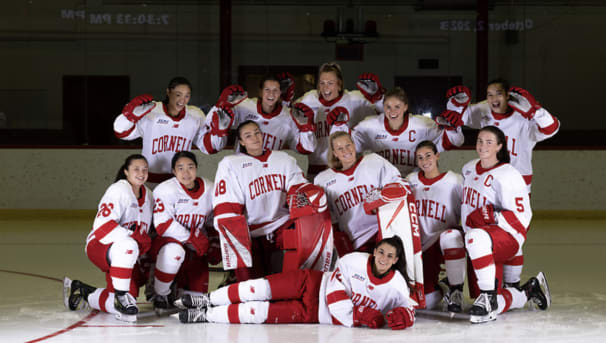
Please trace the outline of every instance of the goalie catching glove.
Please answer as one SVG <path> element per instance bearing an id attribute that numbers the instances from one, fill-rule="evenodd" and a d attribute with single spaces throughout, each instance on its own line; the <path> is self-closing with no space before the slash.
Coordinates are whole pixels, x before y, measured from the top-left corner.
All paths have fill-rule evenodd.
<path id="1" fill-rule="evenodd" d="M 534 116 L 536 111 L 542 107 L 529 92 L 521 88 L 517 87 L 511 87 L 509 90 L 509 98 L 508 105 L 512 108 L 520 113 L 524 117 L 531 120 Z"/>
<path id="2" fill-rule="evenodd" d="M 155 103 L 153 103 L 153 97 L 148 94 L 144 94 L 136 97 L 132 99 L 129 103 L 125 105 L 122 111 L 123 115 L 131 122 L 136 123 L 148 113 L 155 107 Z"/>
<path id="3" fill-rule="evenodd" d="M 360 92 L 364 95 L 365 98 L 373 104 L 382 99 L 385 90 L 382 86 L 379 80 L 378 76 L 372 73 L 363 73 L 358 77 L 358 81 L 356 82 L 356 86 Z"/>
<path id="4" fill-rule="evenodd" d="M 287 195 L 287 198 L 291 219 L 318 213 L 325 211 L 327 208 L 327 199 L 323 188 L 312 184 L 307 183 L 305 184 L 291 187 Z"/>
<path id="5" fill-rule="evenodd" d="M 247 98 L 247 92 L 239 85 L 230 85 L 224 89 L 221 93 L 217 104 L 220 104 L 226 102 L 234 106 L 238 104 Z"/>
<path id="6" fill-rule="evenodd" d="M 406 183 L 402 182 L 395 182 L 386 184 L 382 189 L 373 189 L 368 195 L 364 201 L 363 206 L 366 213 L 370 215 L 375 214 L 377 208 L 389 202 L 397 201 L 405 199 L 408 195 L 412 193 L 410 186 Z"/>
<path id="7" fill-rule="evenodd" d="M 296 103 L 291 110 L 291 116 L 296 125 L 301 132 L 311 132 L 315 131 L 314 114 L 313 110 L 305 104 L 301 103 Z"/>

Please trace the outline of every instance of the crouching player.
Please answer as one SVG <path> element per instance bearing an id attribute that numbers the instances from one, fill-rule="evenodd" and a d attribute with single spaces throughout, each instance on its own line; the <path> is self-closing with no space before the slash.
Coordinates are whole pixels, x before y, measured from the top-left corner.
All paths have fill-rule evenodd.
<path id="1" fill-rule="evenodd" d="M 382 240 L 378 243 L 372 255 L 364 252 L 355 252 L 342 257 L 337 263 L 337 268 L 331 272 L 322 272 L 314 270 L 294 270 L 233 284 L 201 296 L 184 295 L 175 304 L 185 308 L 179 315 L 180 321 L 186 323 L 204 322 L 225 323 L 317 323 L 378 328 L 383 327 L 387 321 L 388 326 L 395 330 L 404 329 L 413 325 L 415 320 L 414 301 L 409 298 L 409 291 L 406 278 L 406 260 L 401 239 L 396 236 Z"/>

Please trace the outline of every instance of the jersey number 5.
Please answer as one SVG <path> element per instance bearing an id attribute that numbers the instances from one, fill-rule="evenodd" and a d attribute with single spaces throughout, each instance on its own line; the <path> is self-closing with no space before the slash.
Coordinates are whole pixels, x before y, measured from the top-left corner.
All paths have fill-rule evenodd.
<path id="1" fill-rule="evenodd" d="M 524 212 L 523 198 L 521 197 L 516 197 L 515 200 L 516 206 L 516 210 L 519 212 Z"/>
<path id="2" fill-rule="evenodd" d="M 219 183 L 217 183 L 215 190 L 215 196 L 222 195 L 226 193 L 226 187 L 225 182 L 224 180 L 220 180 Z"/>

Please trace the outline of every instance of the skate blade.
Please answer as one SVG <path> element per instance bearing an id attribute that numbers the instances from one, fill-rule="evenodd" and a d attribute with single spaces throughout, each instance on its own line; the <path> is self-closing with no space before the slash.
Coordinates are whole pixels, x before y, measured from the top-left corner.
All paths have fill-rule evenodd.
<path id="1" fill-rule="evenodd" d="M 470 316 L 470 322 L 473 324 L 479 324 L 487 322 L 496 320 L 497 316 L 497 315 L 496 311 L 483 316 L 471 315 Z"/>
<path id="2" fill-rule="evenodd" d="M 177 308 L 171 308 L 167 309 L 159 308 L 155 308 L 154 311 L 155 315 L 160 317 L 173 315 L 174 314 L 178 313 L 181 309 Z"/>
<path id="3" fill-rule="evenodd" d="M 67 277 L 64 277 L 63 282 L 63 299 L 64 305 L 66 309 L 70 310 L 69 305 L 69 299 L 71 292 L 71 286 L 72 280 Z"/>
<path id="4" fill-rule="evenodd" d="M 137 321 L 137 314 L 131 315 L 121 313 L 117 313 L 116 315 L 115 313 L 115 318 L 118 320 L 127 322 L 132 323 Z"/>
<path id="5" fill-rule="evenodd" d="M 550 307 L 551 305 L 551 297 L 549 287 L 545 276 L 543 272 L 539 272 L 536 277 L 542 289 L 544 294 L 547 301 L 547 307 L 546 309 Z"/>
<path id="6" fill-rule="evenodd" d="M 180 297 L 173 302 L 173 305 L 177 307 L 179 309 L 186 309 L 189 307 L 186 307 L 183 303 L 182 299 Z"/>

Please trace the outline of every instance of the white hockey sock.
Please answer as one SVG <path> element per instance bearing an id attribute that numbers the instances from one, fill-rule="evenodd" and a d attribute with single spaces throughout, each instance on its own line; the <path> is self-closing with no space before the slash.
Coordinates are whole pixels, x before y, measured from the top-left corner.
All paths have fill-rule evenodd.
<path id="1" fill-rule="evenodd" d="M 132 269 L 136 262 L 139 252 L 138 246 L 135 240 L 129 237 L 127 237 L 113 243 L 109 249 L 108 253 L 110 268 L 110 275 L 114 289 L 119 290 L 128 291 L 130 287 L 130 282 L 132 273 Z"/>
<path id="2" fill-rule="evenodd" d="M 495 285 L 496 271 L 492 249 L 492 242 L 490 236 L 486 231 L 479 229 L 472 229 L 466 233 L 465 238 L 466 249 L 472 263 L 474 271 L 476 275 L 478 285 L 481 290 L 495 290 Z"/>
<path id="3" fill-rule="evenodd" d="M 216 305 L 221 305 L 241 303 L 251 301 L 256 301 L 271 300 L 271 291 L 268 280 L 261 278 L 258 279 L 248 280 L 217 289 L 216 291 L 211 292 L 210 296 L 211 304 Z"/>
<path id="4" fill-rule="evenodd" d="M 440 236 L 440 245 L 445 264 L 446 272 L 448 279 L 450 285 L 459 285 L 464 283 L 466 270 L 466 256 L 464 243 L 462 234 L 459 230 L 450 229 L 443 232 Z"/>
<path id="5" fill-rule="evenodd" d="M 181 266 L 185 257 L 185 251 L 181 245 L 176 243 L 168 243 L 159 250 L 154 271 L 154 289 L 157 294 L 162 295 L 168 295 L 170 292 L 170 286 Z"/>
<path id="6" fill-rule="evenodd" d="M 207 321 L 217 323 L 250 323 L 259 324 L 264 323 L 267 319 L 268 311 L 270 303 L 266 301 L 254 301 L 250 302 L 212 307 L 207 308 Z"/>
<path id="7" fill-rule="evenodd" d="M 515 288 L 507 288 L 503 289 L 497 298 L 498 302 L 498 312 L 502 313 L 510 310 L 524 307 L 527 301 L 527 297 L 524 291 L 521 291 Z"/>
<path id="8" fill-rule="evenodd" d="M 104 288 L 98 288 L 88 296 L 87 301 L 92 308 L 105 312 L 113 314 L 117 314 L 118 312 L 114 306 L 114 293 L 109 291 Z"/>

